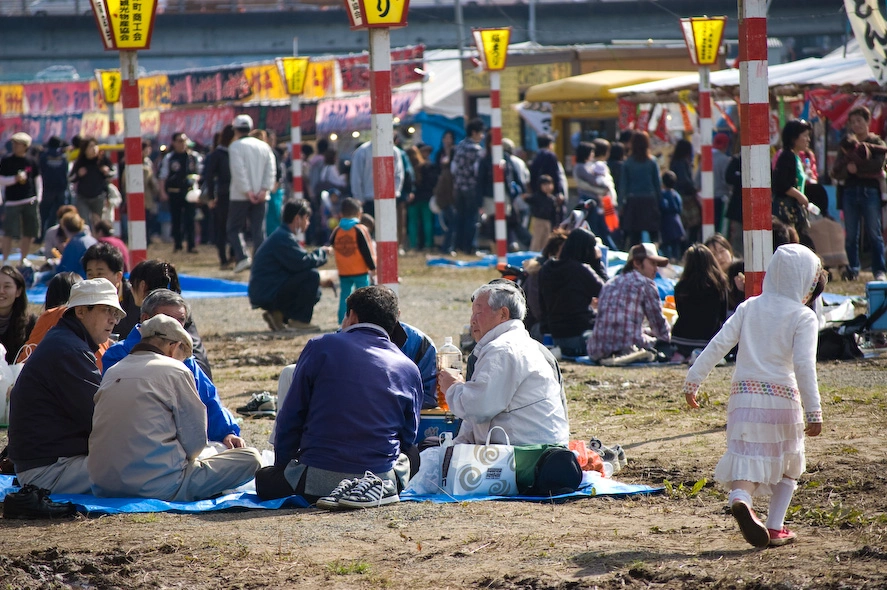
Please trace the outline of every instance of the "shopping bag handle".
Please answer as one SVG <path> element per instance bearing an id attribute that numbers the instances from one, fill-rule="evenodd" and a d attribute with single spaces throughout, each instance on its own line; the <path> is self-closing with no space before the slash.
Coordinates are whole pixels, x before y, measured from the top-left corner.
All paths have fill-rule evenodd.
<path id="1" fill-rule="evenodd" d="M 510 440 L 506 432 L 503 427 L 499 426 L 493 426 L 489 431 L 486 440 L 486 445 L 491 445 L 491 436 L 493 431 L 497 429 L 502 431 L 502 432 L 505 437 L 505 444 L 511 447 Z"/>

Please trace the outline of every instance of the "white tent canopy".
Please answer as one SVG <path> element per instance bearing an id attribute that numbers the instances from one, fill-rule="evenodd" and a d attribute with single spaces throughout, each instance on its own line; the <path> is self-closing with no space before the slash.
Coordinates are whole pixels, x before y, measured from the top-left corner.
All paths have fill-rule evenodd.
<path id="1" fill-rule="evenodd" d="M 842 49 L 821 58 L 809 58 L 768 67 L 768 83 L 770 87 L 780 86 L 813 84 L 830 85 L 859 84 L 875 80 L 873 75 L 861 53 L 847 49 L 847 53 Z M 612 89 L 611 93 L 619 95 L 663 93 L 698 88 L 699 75 L 694 73 L 681 77 Z M 711 87 L 739 87 L 739 69 L 727 69 L 710 73 Z"/>
<path id="2" fill-rule="evenodd" d="M 416 82 L 399 87 L 397 91 L 419 91 L 416 97 L 409 109 L 410 114 L 416 114 L 422 112 L 429 114 L 438 114 L 448 118 L 463 117 L 464 113 L 463 91 L 461 68 L 457 50 L 431 50 L 424 53 L 424 68 L 428 75 L 428 80 L 424 84 Z"/>

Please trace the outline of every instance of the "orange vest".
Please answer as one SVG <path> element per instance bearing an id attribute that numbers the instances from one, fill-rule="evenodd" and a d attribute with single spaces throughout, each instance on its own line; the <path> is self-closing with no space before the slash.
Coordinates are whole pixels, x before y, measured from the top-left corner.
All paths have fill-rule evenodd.
<path id="1" fill-rule="evenodd" d="M 349 229 L 343 229 L 341 225 L 334 230 L 331 236 L 331 241 L 335 254 L 336 264 L 339 276 L 349 277 L 363 275 L 376 268 L 376 262 L 371 245 L 372 240 L 366 227 L 360 223 Z"/>

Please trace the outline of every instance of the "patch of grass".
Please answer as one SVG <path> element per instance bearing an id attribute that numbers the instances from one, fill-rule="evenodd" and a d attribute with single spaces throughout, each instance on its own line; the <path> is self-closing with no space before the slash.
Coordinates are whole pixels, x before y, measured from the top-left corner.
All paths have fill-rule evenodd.
<path id="1" fill-rule="evenodd" d="M 685 486 L 683 482 L 675 486 L 670 480 L 666 479 L 663 482 L 666 492 L 670 498 L 675 499 L 683 498 L 690 499 L 694 498 L 698 495 L 708 482 L 707 478 L 704 478 L 697 481 L 690 487 Z"/>
<path id="2" fill-rule="evenodd" d="M 852 507 L 845 507 L 842 502 L 832 502 L 830 508 L 815 507 L 811 508 L 804 508 L 799 505 L 791 506 L 787 513 L 787 518 L 802 520 L 814 525 L 835 528 L 855 528 L 887 521 L 887 516 L 882 514 L 876 517 L 867 517 L 862 510 Z"/>
<path id="3" fill-rule="evenodd" d="M 370 566 L 367 562 L 360 560 L 347 562 L 338 560 L 327 564 L 327 569 L 332 573 L 336 575 L 351 575 L 355 574 L 362 575 L 366 574 L 370 572 Z"/>
<path id="4" fill-rule="evenodd" d="M 161 519 L 157 513 L 145 513 L 143 514 L 135 514 L 131 515 L 126 519 L 130 522 L 136 524 L 150 524 L 158 522 Z"/>

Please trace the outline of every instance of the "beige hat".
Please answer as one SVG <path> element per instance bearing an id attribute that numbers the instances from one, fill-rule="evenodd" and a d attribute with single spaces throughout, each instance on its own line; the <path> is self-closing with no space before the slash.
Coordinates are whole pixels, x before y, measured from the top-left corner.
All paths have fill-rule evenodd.
<path id="1" fill-rule="evenodd" d="M 170 341 L 183 343 L 187 350 L 189 357 L 193 348 L 193 342 L 191 337 L 183 327 L 176 319 L 164 314 L 157 314 L 144 322 L 139 326 L 139 331 L 143 339 L 154 337 L 159 337 Z"/>
<path id="2" fill-rule="evenodd" d="M 25 147 L 29 147 L 32 142 L 31 136 L 26 133 L 22 132 L 17 132 L 10 137 L 11 141 L 21 143 L 25 145 Z"/>
<path id="3" fill-rule="evenodd" d="M 111 282 L 103 278 L 96 278 L 75 283 L 72 287 L 67 305 L 68 309 L 79 306 L 102 305 L 106 305 L 118 309 L 124 318 L 126 314 L 120 305 L 117 290 Z"/>
<path id="4" fill-rule="evenodd" d="M 641 260 L 648 258 L 660 267 L 668 266 L 669 261 L 667 258 L 660 256 L 655 245 L 651 243 L 641 243 L 632 247 L 630 251 L 630 255 L 632 259 Z"/>

